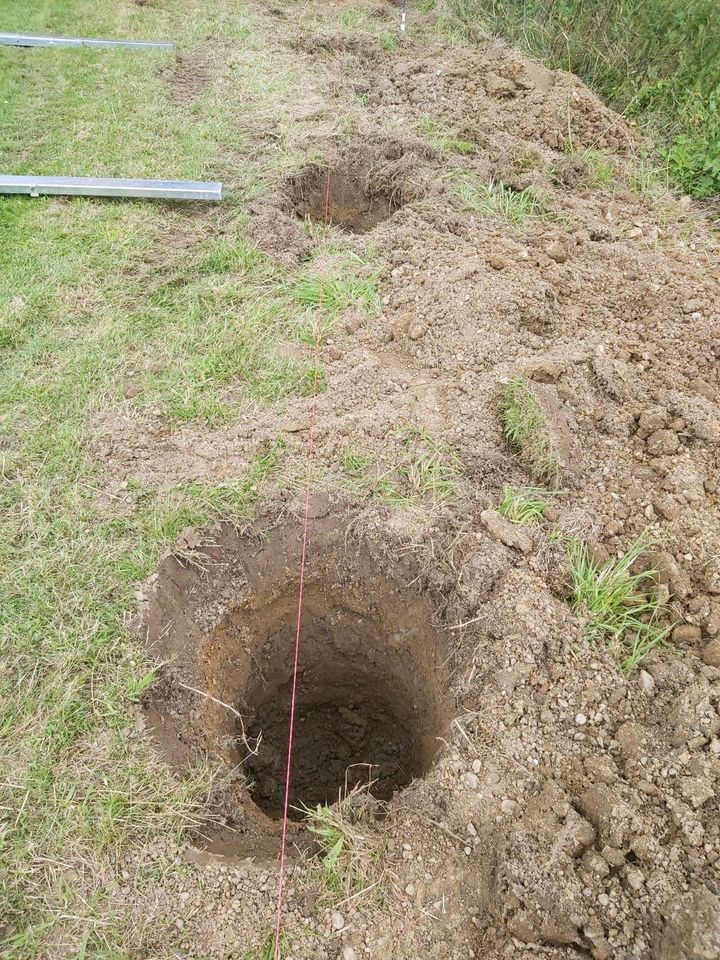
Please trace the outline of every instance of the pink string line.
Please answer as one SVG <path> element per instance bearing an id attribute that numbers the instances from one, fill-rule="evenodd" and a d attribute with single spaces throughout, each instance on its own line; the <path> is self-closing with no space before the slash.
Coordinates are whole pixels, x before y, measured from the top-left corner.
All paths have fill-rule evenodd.
<path id="1" fill-rule="evenodd" d="M 321 330 L 320 319 L 323 307 L 323 288 L 321 283 L 319 300 L 314 322 L 314 368 L 308 440 L 306 454 L 305 500 L 299 586 L 296 619 L 295 642 L 290 707 L 288 742 L 279 868 L 278 889 L 274 937 L 274 960 L 281 960 L 281 927 L 287 857 L 286 853 L 293 745 L 294 741 L 297 683 L 302 625 L 302 613 L 304 596 L 309 538 L 309 527 L 315 445 L 315 430 L 317 418 L 318 373 L 321 341 Z M 328 146 L 327 168 L 323 210 L 323 224 L 326 229 L 330 221 L 330 203 L 332 172 L 332 155 L 333 141 L 331 133 Z M 334 97 L 337 81 L 336 69 L 331 90 L 331 101 Z M 336 68 L 339 62 L 339 41 L 336 39 Z M 323 236 L 323 248 L 327 247 L 326 230 Z"/>

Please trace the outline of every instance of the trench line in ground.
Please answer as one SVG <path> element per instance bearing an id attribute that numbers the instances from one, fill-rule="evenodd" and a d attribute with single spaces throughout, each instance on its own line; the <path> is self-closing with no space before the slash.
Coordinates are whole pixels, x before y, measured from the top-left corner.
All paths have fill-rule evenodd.
<path id="1" fill-rule="evenodd" d="M 311 400 L 309 431 L 306 453 L 305 497 L 299 583 L 297 606 L 287 753 L 285 775 L 277 899 L 274 934 L 274 960 L 281 960 L 281 945 L 282 911 L 285 888 L 289 802 L 295 726 L 297 682 L 302 628 L 302 614 L 309 543 L 310 514 L 315 448 L 315 431 L 317 416 L 318 377 L 321 337 L 321 319 L 323 311 L 323 287 L 321 282 L 319 299 L 314 319 L 313 384 Z M 334 131 L 330 131 L 328 143 L 326 174 L 323 204 L 323 252 L 327 253 L 327 228 L 330 222 L 330 208 Z M 334 64 L 330 95 L 331 105 L 335 100 L 339 70 L 339 26 L 336 30 Z"/>

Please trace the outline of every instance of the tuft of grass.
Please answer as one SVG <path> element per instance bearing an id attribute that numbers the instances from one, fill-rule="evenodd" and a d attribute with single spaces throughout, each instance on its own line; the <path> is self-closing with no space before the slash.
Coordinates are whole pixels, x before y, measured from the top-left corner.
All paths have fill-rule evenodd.
<path id="1" fill-rule="evenodd" d="M 511 485 L 505 485 L 503 489 L 503 496 L 498 509 L 501 515 L 512 522 L 524 524 L 533 524 L 541 521 L 548 506 L 547 498 L 556 495 L 557 491 L 549 491 L 544 488 L 534 487 L 526 487 L 516 488 Z"/>
<path id="2" fill-rule="evenodd" d="M 647 554 L 654 542 L 646 535 L 641 535 L 629 548 L 621 558 L 613 558 L 601 564 L 591 557 L 586 544 L 571 540 L 568 552 L 568 563 L 571 581 L 571 599 L 573 612 L 585 618 L 585 635 L 590 643 L 604 642 L 625 673 L 631 673 L 651 650 L 663 643 L 671 627 L 661 627 L 658 622 L 663 610 L 654 588 L 656 572 L 648 569 L 634 574 L 632 569 L 636 562 Z"/>
<path id="3" fill-rule="evenodd" d="M 332 277 L 315 274 L 304 274 L 295 279 L 289 286 L 293 297 L 303 307 L 323 310 L 331 314 L 336 314 L 354 305 L 370 310 L 376 305 L 378 292 L 376 275 L 365 277 L 348 276 L 344 277 Z"/>
<path id="4" fill-rule="evenodd" d="M 435 147 L 446 152 L 457 153 L 464 155 L 474 153 L 475 147 L 471 142 L 461 139 L 451 130 L 432 118 L 424 117 L 417 124 L 420 130 L 426 133 Z"/>
<path id="5" fill-rule="evenodd" d="M 515 226 L 521 226 L 529 220 L 545 220 L 550 218 L 550 213 L 545 203 L 529 188 L 518 191 L 500 181 L 491 180 L 488 184 L 481 183 L 471 174 L 464 173 L 453 177 L 455 190 L 462 201 L 468 208 L 481 216 L 500 220 Z"/>
<path id="6" fill-rule="evenodd" d="M 429 499 L 434 504 L 446 503 L 457 499 L 461 496 L 464 484 L 464 477 L 460 459 L 455 450 L 447 444 L 432 437 L 424 431 L 416 428 L 408 428 L 404 433 L 403 441 L 408 451 L 408 455 L 404 463 L 395 469 L 391 477 L 382 478 L 386 483 L 381 497 L 391 500 L 399 495 L 401 499 L 409 493 L 411 501 L 422 498 Z"/>
<path id="7" fill-rule="evenodd" d="M 307 828 L 316 836 L 319 848 L 318 857 L 322 882 L 332 899 L 342 899 L 374 890 L 381 893 L 382 874 L 380 867 L 381 850 L 374 838 L 369 837 L 364 825 L 369 822 L 369 815 L 375 811 L 377 802 L 369 794 L 367 785 L 359 784 L 347 792 L 334 805 L 320 804 L 315 807 L 303 805 L 301 809 Z"/>
<path id="8" fill-rule="evenodd" d="M 536 149 L 528 145 L 524 145 L 512 156 L 512 169 L 517 173 L 540 169 L 545 165 L 545 161 L 541 153 Z"/>
<path id="9" fill-rule="evenodd" d="M 462 475 L 456 455 L 445 445 L 435 444 L 420 453 L 406 466 L 401 468 L 401 472 L 411 489 L 421 497 L 429 497 L 433 503 L 441 503 L 457 498 L 462 480 Z"/>
<path id="10" fill-rule="evenodd" d="M 517 377 L 509 382 L 503 392 L 500 403 L 500 409 L 503 422 L 503 434 L 507 443 L 518 455 L 534 476 L 541 480 L 556 481 L 559 477 L 559 466 L 553 454 L 546 430 L 546 424 L 539 405 L 523 378 Z"/>
<path id="11" fill-rule="evenodd" d="M 601 149 L 589 148 L 582 150 L 576 150 L 570 143 L 566 151 L 569 155 L 578 157 L 583 164 L 584 170 L 581 182 L 582 187 L 603 189 L 608 187 L 616 180 L 618 172 L 615 164 L 608 154 Z"/>
<path id="12" fill-rule="evenodd" d="M 355 479 L 360 479 L 364 477 L 375 462 L 373 454 L 360 452 L 356 446 L 352 444 L 342 450 L 340 454 L 340 461 L 344 469 L 349 475 Z"/>
<path id="13" fill-rule="evenodd" d="M 466 481 L 459 456 L 449 445 L 432 437 L 425 432 L 413 427 L 401 430 L 401 439 L 406 451 L 401 463 L 383 471 L 374 455 L 360 451 L 353 445 L 346 447 L 340 454 L 340 461 L 346 473 L 371 495 L 393 506 L 412 506 L 423 500 L 436 505 L 459 499 L 465 491 Z"/>
<path id="14" fill-rule="evenodd" d="M 633 163 L 628 174 L 629 185 L 633 190 L 657 199 L 667 196 L 670 189 L 670 182 L 667 167 L 662 167 L 646 158 L 640 158 Z"/>
<path id="15" fill-rule="evenodd" d="M 274 960 L 275 954 L 275 931 L 272 929 L 266 933 L 257 946 L 243 953 L 241 960 Z M 290 938 L 285 931 L 281 931 L 280 938 L 280 955 L 284 957 L 286 949 L 290 946 Z"/>
<path id="16" fill-rule="evenodd" d="M 340 18 L 340 25 L 343 29 L 355 31 L 367 26 L 369 22 L 367 14 L 361 9 L 350 7 L 341 11 Z"/>

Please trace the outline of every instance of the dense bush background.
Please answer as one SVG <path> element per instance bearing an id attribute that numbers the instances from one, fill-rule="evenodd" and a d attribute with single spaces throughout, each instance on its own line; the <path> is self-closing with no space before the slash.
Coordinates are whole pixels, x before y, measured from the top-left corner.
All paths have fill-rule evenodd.
<path id="1" fill-rule="evenodd" d="M 648 125 L 659 144 L 672 181 L 696 198 L 720 194 L 720 0 L 438 0 L 436 7 L 451 28 L 475 36 L 487 31 L 504 37 L 551 66 L 564 68 L 580 76 L 600 95 L 624 114 Z"/>

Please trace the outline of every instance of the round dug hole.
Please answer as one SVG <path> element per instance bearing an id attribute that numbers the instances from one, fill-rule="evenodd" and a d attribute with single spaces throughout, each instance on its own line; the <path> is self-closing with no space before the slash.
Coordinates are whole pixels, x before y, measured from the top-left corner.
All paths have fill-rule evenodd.
<path id="1" fill-rule="evenodd" d="M 170 557 L 161 566 L 146 620 L 151 650 L 170 663 L 148 706 L 148 715 L 160 743 L 176 763 L 189 763 L 199 754 L 208 754 L 242 777 L 229 776 L 232 788 L 222 801 L 229 822 L 240 834 L 259 818 L 268 824 L 282 814 L 293 670 L 301 524 L 292 521 L 274 529 L 262 542 L 224 527 L 192 566 Z M 383 801 L 429 770 L 450 721 L 444 673 L 445 644 L 433 625 L 433 606 L 426 596 L 392 575 L 369 543 L 345 540 L 346 523 L 337 518 L 316 519 L 304 599 L 290 798 L 292 818 L 302 818 L 302 807 L 335 802 L 339 794 L 362 782 Z"/>
<path id="2" fill-rule="evenodd" d="M 366 594 L 319 582 L 306 594 L 297 693 L 290 802 L 293 807 L 335 802 L 339 792 L 364 781 L 378 799 L 389 800 L 394 792 L 428 770 L 437 748 L 436 738 L 441 728 L 437 711 L 437 695 L 424 671 L 431 668 L 425 646 L 432 636 L 397 609 L 397 596 L 386 590 L 370 600 Z M 252 672 L 242 699 L 245 714 L 252 718 L 248 730 L 250 742 L 261 737 L 257 755 L 249 758 L 243 765 L 253 784 L 252 793 L 255 802 L 272 818 L 281 816 L 290 711 L 295 624 L 293 614 L 282 601 L 260 628 L 267 638 L 260 649 L 260 662 Z"/>
<path id="3" fill-rule="evenodd" d="M 361 155 L 350 161 L 336 164 L 330 172 L 330 186 L 328 208 L 329 222 L 351 233 L 360 234 L 368 232 L 391 215 L 403 205 L 402 191 L 394 185 L 388 169 L 375 158 Z M 320 166 L 313 166 L 301 172 L 291 182 L 291 195 L 293 209 L 297 216 L 321 223 L 325 222 L 326 195 L 328 180 L 328 170 Z"/>

